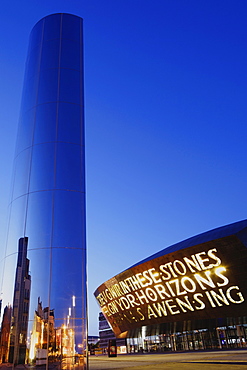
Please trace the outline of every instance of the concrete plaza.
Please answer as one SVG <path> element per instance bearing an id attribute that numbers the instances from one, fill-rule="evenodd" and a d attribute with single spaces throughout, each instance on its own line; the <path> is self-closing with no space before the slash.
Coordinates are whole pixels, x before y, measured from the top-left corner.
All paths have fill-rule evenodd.
<path id="1" fill-rule="evenodd" d="M 247 350 L 243 350 L 238 350 L 207 351 L 199 352 L 185 352 L 173 353 L 151 354 L 142 354 L 118 355 L 117 357 L 109 358 L 105 355 L 94 356 L 90 356 L 89 361 L 89 370 L 103 370 L 107 369 L 126 370 L 159 370 L 163 369 L 196 370 L 214 370 L 218 369 L 241 370 L 247 369 Z"/>
<path id="2" fill-rule="evenodd" d="M 155 354 L 128 354 L 110 358 L 106 355 L 90 356 L 89 359 L 89 370 L 160 370 L 164 369 L 169 370 L 241 370 L 247 369 L 247 350 L 238 349 L 238 350 L 207 351 L 195 352 L 172 352 Z M 47 367 L 51 370 L 74 370 L 78 370 L 82 369 L 81 366 L 65 366 L 60 363 L 54 363 Z M 46 370 L 46 365 L 40 366 L 17 365 L 14 369 L 18 370 L 37 369 L 42 370 Z M 0 364 L 0 370 L 12 370 L 12 364 Z"/>

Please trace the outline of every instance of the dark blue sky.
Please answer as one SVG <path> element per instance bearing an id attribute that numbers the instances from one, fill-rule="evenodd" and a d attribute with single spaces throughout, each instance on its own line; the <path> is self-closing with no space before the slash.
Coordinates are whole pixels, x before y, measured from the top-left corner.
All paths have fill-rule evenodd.
<path id="1" fill-rule="evenodd" d="M 3 0 L 1 4 L 0 41 L 0 168 L 1 172 L 0 193 L 0 230 L 1 244 L 4 246 L 7 208 L 26 54 L 29 34 L 35 23 L 41 18 L 52 13 L 65 12 L 84 17 L 86 151 L 87 167 L 87 210 L 88 266 L 90 320 L 89 331 L 91 335 L 97 334 L 97 322 L 98 308 L 92 293 L 101 283 L 144 258 L 176 242 L 216 227 L 246 218 L 247 202 L 246 191 L 247 185 L 246 152 L 247 130 L 247 26 L 247 2 L 243 0 L 235 1 L 211 0 L 207 1 L 189 0 L 52 0 L 17 0 L 11 1 Z"/>

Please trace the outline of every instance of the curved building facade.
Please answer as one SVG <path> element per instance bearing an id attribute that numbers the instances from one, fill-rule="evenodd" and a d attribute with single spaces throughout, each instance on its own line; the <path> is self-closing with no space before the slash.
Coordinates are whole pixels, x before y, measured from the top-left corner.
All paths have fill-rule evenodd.
<path id="1" fill-rule="evenodd" d="M 164 347 L 172 349 L 219 348 L 235 343 L 240 346 L 246 346 L 247 322 L 247 220 L 239 222 L 215 229 L 183 241 L 165 249 L 136 264 L 102 284 L 94 293 L 104 315 L 110 324 L 117 337 L 140 338 L 139 348 L 145 348 L 145 338 L 150 337 L 162 338 L 157 343 L 163 340 Z M 179 347 L 176 340 L 185 343 Z M 129 340 L 134 346 L 137 342 Z"/>
<path id="2" fill-rule="evenodd" d="M 0 348 L 1 361 L 15 364 L 26 363 L 41 365 L 60 360 L 68 367 L 80 364 L 83 368 L 87 369 L 87 311 L 86 288 L 86 246 L 85 223 L 85 173 L 84 128 L 83 59 L 83 22 L 81 18 L 68 14 L 53 14 L 42 19 L 34 27 L 31 33 L 27 59 L 14 168 L 13 184 L 3 280 L 2 311 L 2 325 L 7 322 L 3 312 L 12 312 L 7 349 L 5 339 L 1 336 Z"/>

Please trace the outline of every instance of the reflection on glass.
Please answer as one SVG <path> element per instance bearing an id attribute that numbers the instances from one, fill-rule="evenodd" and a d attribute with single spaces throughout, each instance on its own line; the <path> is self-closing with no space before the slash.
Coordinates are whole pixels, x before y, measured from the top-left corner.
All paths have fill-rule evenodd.
<path id="1" fill-rule="evenodd" d="M 30 167 L 31 153 L 31 149 L 29 148 L 24 150 L 16 157 L 15 164 L 14 175 L 14 179 L 13 199 L 15 199 L 22 195 L 27 193 L 28 191 L 28 184 L 27 180 L 29 177 Z"/>
<path id="2" fill-rule="evenodd" d="M 14 294 L 12 310 L 12 315 L 10 335 L 10 341 L 8 362 L 16 364 L 24 364 L 26 359 L 27 341 L 27 332 L 29 312 L 29 306 L 31 283 L 31 277 L 29 274 L 29 259 L 27 259 L 27 250 L 28 238 L 27 237 L 23 238 L 20 238 L 19 242 L 18 251 L 18 255 L 15 278 Z"/>
<path id="3" fill-rule="evenodd" d="M 17 255 L 17 240 L 24 235 L 25 223 L 25 219 L 23 215 L 27 207 L 28 197 L 27 195 L 17 198 L 10 206 L 10 213 L 9 230 L 8 235 L 6 257 L 14 256 Z M 5 265 L 5 271 L 4 278 L 5 274 L 9 272 L 10 266 L 7 269 Z M 14 263 L 13 269 L 15 269 L 17 263 Z M 15 278 L 13 274 L 12 280 Z M 5 261 L 9 261 L 6 258 Z M 8 281 L 11 282 L 11 279 Z"/>
<path id="4" fill-rule="evenodd" d="M 33 78 L 38 74 L 40 66 L 40 62 L 36 62 L 40 60 L 41 50 L 40 44 L 37 45 L 39 46 L 34 47 L 27 57 L 27 65 L 25 77 L 25 81 L 27 81 L 32 78 Z"/>
<path id="5" fill-rule="evenodd" d="M 53 191 L 43 191 L 39 192 L 34 192 L 29 195 L 28 208 L 28 212 L 26 220 L 26 233 L 29 237 L 29 250 L 31 251 L 35 250 L 35 256 L 38 253 L 36 250 L 41 250 L 43 254 L 44 248 L 50 248 L 51 244 L 51 240 L 53 219 Z M 49 261 L 49 256 L 41 255 L 37 261 L 40 265 L 44 265 L 43 260 L 46 260 L 45 264 L 47 265 L 47 257 Z M 33 265 L 36 257 L 32 256 L 31 260 L 32 262 L 30 267 L 32 271 L 34 270 Z M 35 266 L 35 270 L 40 266 Z"/>
<path id="6" fill-rule="evenodd" d="M 77 260 L 82 262 L 85 258 L 84 253 L 82 249 L 71 249 L 62 250 L 59 248 L 54 248 L 52 252 L 52 271 L 53 277 L 51 283 L 51 293 L 50 298 L 52 307 L 56 307 L 56 315 L 58 320 L 61 320 L 62 323 L 66 323 L 68 312 L 69 307 L 71 307 L 71 303 L 72 297 L 75 297 L 74 301 L 78 302 L 77 303 L 74 309 L 74 317 L 82 317 L 82 281 L 79 270 L 72 268 L 77 265 Z"/>
<path id="7" fill-rule="evenodd" d="M 84 217 L 85 207 L 85 202 L 84 197 L 81 193 L 69 191 L 56 191 L 54 199 L 54 214 L 53 237 L 53 246 L 58 248 L 60 247 L 69 248 L 82 248 L 85 244 L 85 221 Z"/>
<path id="8" fill-rule="evenodd" d="M 34 75 L 34 77 L 30 77 L 32 78 L 26 80 L 26 84 L 25 82 L 23 91 L 22 100 L 22 104 L 21 102 L 22 107 L 22 111 L 23 113 L 28 111 L 28 110 L 33 108 L 36 105 L 37 97 L 38 79 L 38 75 Z"/>
<path id="9" fill-rule="evenodd" d="M 55 152 L 55 147 L 53 143 L 44 143 L 46 144 L 35 145 L 33 148 L 32 157 L 32 161 L 30 179 L 30 192 L 36 191 L 53 189 L 54 185 L 54 181 L 55 173 L 54 175 L 55 156 L 54 158 Z M 42 167 L 46 169 L 46 171 L 41 171 Z"/>
<path id="10" fill-rule="evenodd" d="M 36 365 L 43 365 L 46 361 L 47 356 L 49 355 L 51 361 L 51 357 L 56 356 L 56 333 L 54 315 L 54 310 L 49 310 L 49 307 L 43 307 L 40 297 L 38 297 L 37 306 L 36 310 L 34 312 L 34 316 L 32 326 L 30 339 L 29 346 L 29 363 L 36 363 Z"/>
<path id="11" fill-rule="evenodd" d="M 29 110 L 23 114 L 23 117 L 21 117 L 21 121 L 19 125 L 18 138 L 18 146 L 16 149 L 19 154 L 22 150 L 26 149 L 32 145 L 33 135 L 34 126 L 35 122 L 35 118 L 36 108 Z"/>
<path id="12" fill-rule="evenodd" d="M 2 362 L 3 363 L 4 363 L 8 362 L 9 354 L 10 331 L 11 327 L 12 309 L 12 308 L 10 304 L 6 305 L 4 309 L 0 335 L 0 354 Z"/>

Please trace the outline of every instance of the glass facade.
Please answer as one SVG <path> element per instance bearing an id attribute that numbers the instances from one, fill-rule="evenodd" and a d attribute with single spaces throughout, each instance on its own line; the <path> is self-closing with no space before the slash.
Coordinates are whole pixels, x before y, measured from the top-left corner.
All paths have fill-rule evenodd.
<path id="1" fill-rule="evenodd" d="M 87 320 L 86 275 L 85 204 L 85 170 L 84 125 L 83 62 L 83 26 L 81 18 L 68 14 L 53 14 L 42 19 L 36 24 L 31 33 L 27 60 L 14 167 L 13 186 L 4 267 L 1 324 L 5 330 L 0 339 L 0 350 L 1 362 L 10 362 L 16 365 L 26 363 L 41 365 L 59 362 L 62 368 L 80 367 L 87 370 Z"/>
<path id="2" fill-rule="evenodd" d="M 174 332 L 165 332 L 161 326 L 146 327 L 142 327 L 142 330 L 138 333 L 132 333 L 133 337 L 129 337 L 126 339 L 127 343 L 127 352 L 130 353 L 156 352 L 179 351 L 211 350 L 247 348 L 247 324 L 219 327 L 212 327 L 212 323 L 209 323 L 208 328 L 188 331 Z"/>

